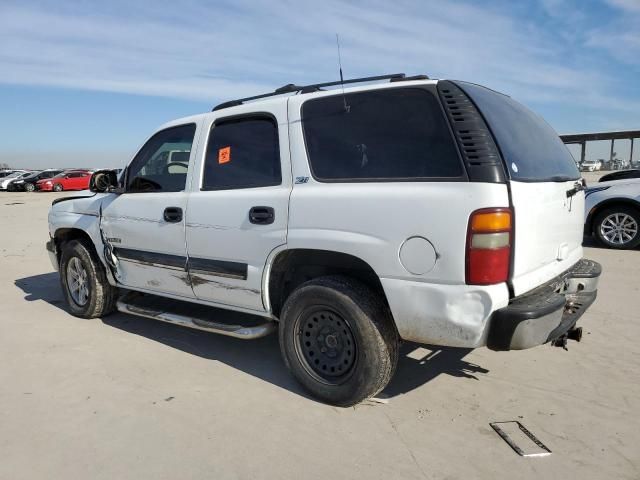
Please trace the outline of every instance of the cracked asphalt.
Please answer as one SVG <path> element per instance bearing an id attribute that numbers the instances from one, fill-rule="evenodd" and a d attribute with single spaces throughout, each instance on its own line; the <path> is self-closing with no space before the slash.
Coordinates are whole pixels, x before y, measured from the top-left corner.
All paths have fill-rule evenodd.
<path id="1" fill-rule="evenodd" d="M 88 321 L 68 315 L 54 270 L 44 249 L 47 235 L 46 215 L 51 200 L 61 194 L 0 193 L 0 479 L 136 478 L 148 479 L 301 479 L 438 479 L 503 478 L 536 479 L 640 479 L 640 280 L 640 251 L 612 251 L 588 246 L 584 255 L 602 263 L 604 270 L 597 301 L 580 322 L 585 332 L 581 343 L 570 342 L 568 351 L 547 346 L 519 352 L 475 351 L 404 345 L 396 377 L 378 399 L 346 410 L 327 406 L 310 399 L 289 376 L 280 357 L 276 335 L 250 343 L 121 314 Z M 519 420 L 554 452 L 545 458 L 520 458 L 489 426 L 490 421 Z"/>

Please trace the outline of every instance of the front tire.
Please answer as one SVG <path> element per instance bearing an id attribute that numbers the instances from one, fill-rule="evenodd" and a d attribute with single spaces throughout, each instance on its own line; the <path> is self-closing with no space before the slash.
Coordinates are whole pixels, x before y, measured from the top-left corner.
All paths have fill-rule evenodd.
<path id="1" fill-rule="evenodd" d="M 594 232 L 596 237 L 601 244 L 612 249 L 631 249 L 640 245 L 640 211 L 631 207 L 622 205 L 607 208 L 597 214 L 594 220 Z"/>
<path id="2" fill-rule="evenodd" d="M 114 310 L 117 297 L 117 289 L 108 283 L 104 267 L 97 256 L 94 250 L 87 242 L 80 240 L 73 240 L 63 244 L 60 265 L 60 275 L 61 285 L 71 313 L 75 316 L 82 318 L 95 318 L 105 316 Z"/>
<path id="3" fill-rule="evenodd" d="M 347 277 L 336 276 L 318 278 L 302 284 L 286 300 L 281 315 L 279 333 L 281 351 L 286 365 L 300 384 L 314 396 L 328 403 L 340 406 L 351 406 L 377 394 L 387 385 L 393 374 L 398 360 L 399 338 L 387 306 L 373 291 L 363 284 Z"/>
<path id="4" fill-rule="evenodd" d="M 56 184 L 53 186 L 53 190 L 56 192 L 60 192 L 63 191 L 63 186 L 60 184 Z"/>

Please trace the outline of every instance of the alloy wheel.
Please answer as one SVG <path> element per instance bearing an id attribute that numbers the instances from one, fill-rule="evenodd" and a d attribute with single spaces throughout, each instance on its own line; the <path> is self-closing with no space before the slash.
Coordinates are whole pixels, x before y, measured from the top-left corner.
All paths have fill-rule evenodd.
<path id="1" fill-rule="evenodd" d="M 613 213 L 605 217 L 600 226 L 600 232 L 603 238 L 608 242 L 615 245 L 622 245 L 630 242 L 635 239 L 638 234 L 638 224 L 633 217 L 625 213 Z"/>
<path id="2" fill-rule="evenodd" d="M 67 264 L 67 274 L 66 281 L 68 290 L 74 302 L 79 306 L 83 306 L 88 302 L 90 290 L 90 286 L 87 271 L 78 257 L 72 257 Z"/>

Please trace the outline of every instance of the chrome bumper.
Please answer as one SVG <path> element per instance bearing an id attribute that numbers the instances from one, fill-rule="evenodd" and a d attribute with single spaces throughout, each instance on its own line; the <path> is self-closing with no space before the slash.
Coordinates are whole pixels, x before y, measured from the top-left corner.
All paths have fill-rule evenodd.
<path id="1" fill-rule="evenodd" d="M 507 307 L 498 310 L 492 315 L 487 345 L 492 350 L 516 350 L 529 348 L 552 341 L 562 336 L 574 326 L 578 320 L 596 299 L 598 281 L 602 270 L 599 263 L 589 260 L 583 259 L 561 275 L 544 285 L 524 295 L 512 299 Z"/>

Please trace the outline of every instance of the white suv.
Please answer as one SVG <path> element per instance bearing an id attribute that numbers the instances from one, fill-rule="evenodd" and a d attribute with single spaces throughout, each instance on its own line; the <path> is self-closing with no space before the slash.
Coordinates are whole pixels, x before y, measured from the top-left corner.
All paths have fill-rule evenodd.
<path id="1" fill-rule="evenodd" d="M 584 183 L 568 150 L 547 123 L 507 96 L 470 83 L 395 75 L 344 81 L 356 87 L 332 89 L 338 82 L 301 87 L 289 84 L 273 93 L 221 104 L 210 113 L 180 119 L 162 126 L 141 148 L 118 181 L 113 172 L 97 172 L 92 179 L 93 197 L 67 197 L 54 202 L 49 215 L 50 236 L 49 251 L 73 315 L 87 318 L 107 315 L 113 309 L 241 338 L 257 338 L 278 329 L 284 361 L 303 386 L 322 400 L 339 405 L 352 405 L 383 390 L 395 370 L 400 340 L 464 348 L 487 347 L 497 350 L 523 349 L 549 342 L 564 345 L 567 338 L 580 339 L 576 321 L 595 299 L 600 265 L 582 258 Z M 224 316 L 208 307 L 229 309 Z M 177 161 L 167 152 L 183 152 Z"/>

